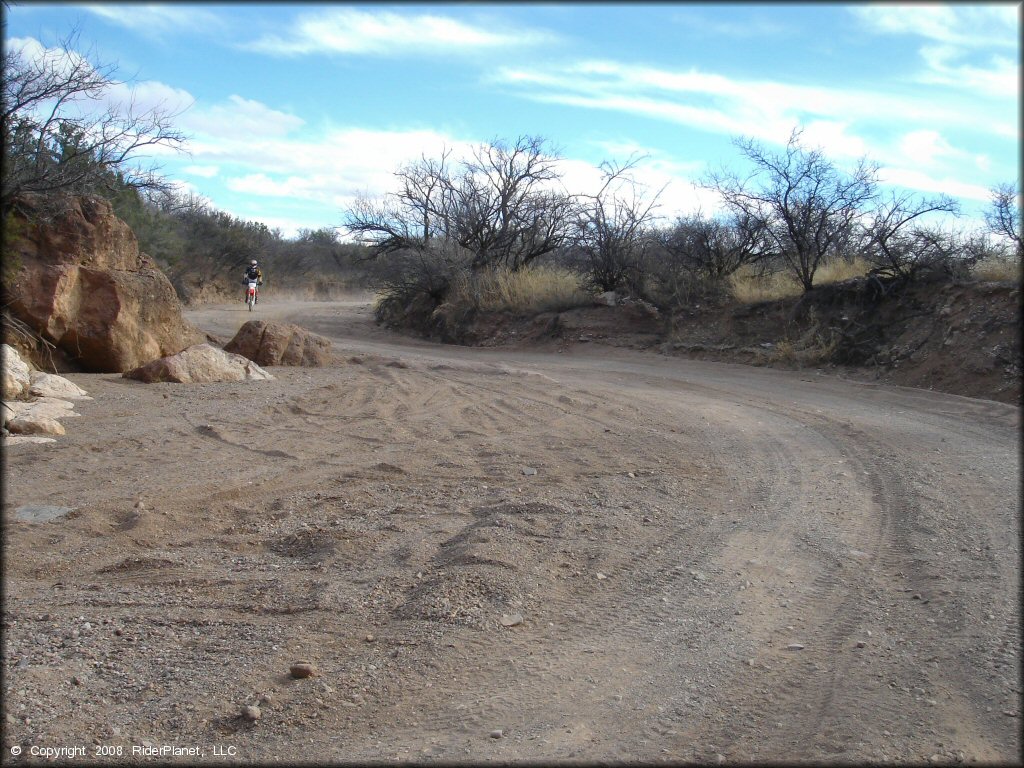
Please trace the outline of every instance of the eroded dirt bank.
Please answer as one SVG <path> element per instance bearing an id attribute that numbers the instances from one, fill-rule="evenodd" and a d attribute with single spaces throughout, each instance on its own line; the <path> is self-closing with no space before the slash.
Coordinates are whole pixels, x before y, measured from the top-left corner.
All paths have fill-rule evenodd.
<path id="1" fill-rule="evenodd" d="M 644 350 L 673 356 L 799 370 L 822 369 L 830 374 L 1021 405 L 1021 286 L 1012 282 L 916 282 L 904 285 L 859 278 L 816 288 L 803 296 L 756 303 L 694 304 L 670 316 L 628 296 L 619 306 L 594 305 L 524 317 L 506 313 L 441 308 L 428 323 L 420 317 L 416 327 L 438 340 L 480 346 L 567 348 L 589 343 Z"/>
<path id="2" fill-rule="evenodd" d="M 343 362 L 328 369 L 272 368 L 276 381 L 250 384 L 146 385 L 105 374 L 67 374 L 91 394 L 59 445 L 21 446 L 4 456 L 4 748 L 70 744 L 121 746 L 128 761 L 132 745 L 205 745 L 208 761 L 535 761 L 1018 761 L 1020 757 L 1018 409 L 1006 404 L 795 372 L 675 359 L 595 346 L 545 352 L 444 347 L 401 339 L 371 325 L 365 302 L 268 302 L 260 315 L 296 322 L 333 339 Z M 228 338 L 250 316 L 240 304 L 189 311 L 190 322 Z M 74 509 L 52 523 L 20 520 L 29 505 Z M 317 665 L 314 678 L 291 680 L 288 665 L 301 658 Z M 258 721 L 238 716 L 244 705 L 259 705 Z M 211 756 L 214 745 L 235 748 L 234 758 Z"/>

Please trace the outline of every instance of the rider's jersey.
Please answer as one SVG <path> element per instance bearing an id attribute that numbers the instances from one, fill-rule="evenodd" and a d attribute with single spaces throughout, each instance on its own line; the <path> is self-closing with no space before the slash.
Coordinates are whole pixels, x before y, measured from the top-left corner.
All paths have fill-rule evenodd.
<path id="1" fill-rule="evenodd" d="M 256 280 L 262 282 L 263 277 L 262 272 L 258 267 L 249 266 L 245 273 L 245 278 L 249 280 Z"/>

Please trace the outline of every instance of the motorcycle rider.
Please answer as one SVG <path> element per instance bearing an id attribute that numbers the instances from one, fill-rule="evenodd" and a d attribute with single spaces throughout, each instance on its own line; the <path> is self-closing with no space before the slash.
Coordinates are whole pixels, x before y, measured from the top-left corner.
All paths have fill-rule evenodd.
<path id="1" fill-rule="evenodd" d="M 257 260 L 253 259 L 250 263 L 245 272 L 243 278 L 243 282 L 247 284 L 249 281 L 256 280 L 257 284 L 255 303 L 258 303 L 259 292 L 258 287 L 263 284 L 263 272 L 259 269 Z M 243 302 L 246 300 L 244 297 Z"/>

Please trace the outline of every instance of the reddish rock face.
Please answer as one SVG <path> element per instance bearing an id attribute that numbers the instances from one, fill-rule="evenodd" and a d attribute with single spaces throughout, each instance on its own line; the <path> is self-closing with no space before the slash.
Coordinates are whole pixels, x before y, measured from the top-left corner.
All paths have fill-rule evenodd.
<path id="1" fill-rule="evenodd" d="M 330 340 L 293 324 L 272 323 L 256 320 L 245 323 L 230 342 L 224 346 L 225 351 L 241 355 L 263 366 L 276 365 L 320 367 L 329 364 L 332 356 Z"/>
<path id="2" fill-rule="evenodd" d="M 180 302 L 169 280 L 139 250 L 132 230 L 113 214 L 110 204 L 100 198 L 73 199 L 65 212 L 47 224 L 19 226 L 22 235 L 11 244 L 11 255 L 21 266 L 8 290 L 9 308 L 14 315 L 60 349 L 83 370 L 97 372 L 123 372 L 205 340 L 203 334 L 182 319 Z"/>
<path id="3" fill-rule="evenodd" d="M 148 258 L 140 254 L 136 238 L 130 227 L 116 216 L 109 202 L 101 198 L 80 197 L 67 199 L 65 212 L 48 226 L 38 228 L 25 245 L 32 253 L 34 260 L 43 264 L 58 265 L 71 263 L 98 269 L 136 270 L 146 266 L 153 267 Z M 20 208 L 31 210 L 31 202 L 28 198 Z"/>

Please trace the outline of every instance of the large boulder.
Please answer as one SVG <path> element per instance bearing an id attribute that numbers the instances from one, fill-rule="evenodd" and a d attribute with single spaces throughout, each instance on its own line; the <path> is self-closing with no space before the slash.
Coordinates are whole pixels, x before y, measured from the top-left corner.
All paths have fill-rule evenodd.
<path id="1" fill-rule="evenodd" d="M 31 385 L 29 389 L 29 394 L 34 397 L 43 398 L 92 399 L 85 390 L 79 387 L 68 379 L 61 376 L 33 370 L 31 374 Z"/>
<path id="2" fill-rule="evenodd" d="M 62 435 L 66 433 L 64 427 L 54 418 L 34 413 L 27 413 L 9 420 L 5 423 L 5 427 L 10 433 L 18 435 Z"/>
<path id="3" fill-rule="evenodd" d="M 2 409 L 4 426 L 11 420 L 24 417 L 40 417 L 58 420 L 63 418 L 76 417 L 80 415 L 74 411 L 74 403 L 63 399 L 51 397 L 41 397 L 26 401 L 12 401 L 3 403 Z"/>
<path id="4" fill-rule="evenodd" d="M 2 374 L 2 383 L 0 383 L 0 393 L 5 401 L 22 397 L 28 392 L 31 385 L 31 369 L 28 364 L 23 361 L 17 350 L 7 344 L 3 344 L 0 348 L 0 374 Z"/>
<path id="5" fill-rule="evenodd" d="M 225 351 L 241 355 L 261 365 L 268 366 L 275 365 L 319 367 L 329 364 L 332 357 L 330 340 L 293 324 L 276 323 L 254 320 L 245 323 L 230 342 L 224 346 Z"/>
<path id="6" fill-rule="evenodd" d="M 92 400 L 85 391 L 66 378 L 31 369 L 21 358 L 16 350 L 6 344 L 2 347 L 4 400 L 0 405 L 0 423 L 4 448 L 22 442 L 55 442 L 51 439 L 40 435 L 65 435 L 65 429 L 59 420 L 80 415 L 73 411 L 74 403 L 64 398 Z"/>
<path id="7" fill-rule="evenodd" d="M 192 346 L 174 355 L 164 357 L 124 373 L 123 377 L 148 383 L 159 382 L 194 383 L 229 381 L 266 380 L 275 378 L 257 364 L 243 356 L 230 353 L 206 343 Z"/>
<path id="8" fill-rule="evenodd" d="M 59 420 L 67 418 L 81 416 L 73 411 L 74 404 L 69 401 L 51 397 L 40 397 L 26 401 L 6 401 L 1 404 L 3 431 L 3 445 L 5 449 L 20 443 L 45 442 L 55 442 L 50 438 L 43 435 L 63 435 L 67 432 Z"/>
<path id="9" fill-rule="evenodd" d="M 123 372 L 162 356 L 173 354 L 205 339 L 201 332 L 183 320 L 179 299 L 167 277 L 138 248 L 137 241 L 129 226 L 115 216 L 109 203 L 99 198 L 71 198 L 59 214 L 46 219 L 33 217 L 33 198 L 23 198 L 13 214 L 17 221 L 8 251 L 17 268 L 7 293 L 11 314 L 61 350 L 69 360 L 83 370 L 98 372 Z"/>

